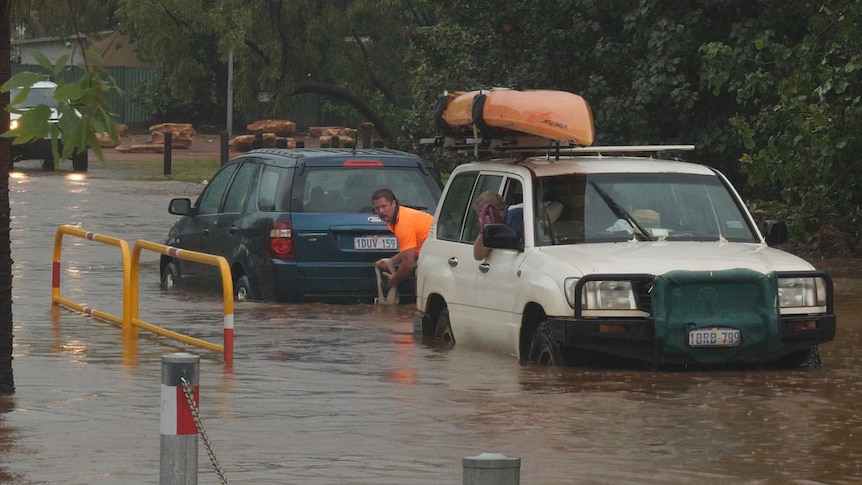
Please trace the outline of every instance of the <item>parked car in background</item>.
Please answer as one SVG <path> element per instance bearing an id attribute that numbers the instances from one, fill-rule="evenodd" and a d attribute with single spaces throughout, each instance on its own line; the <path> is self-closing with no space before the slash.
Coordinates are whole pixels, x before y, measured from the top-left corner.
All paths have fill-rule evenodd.
<path id="1" fill-rule="evenodd" d="M 772 221 L 761 231 L 741 198 L 725 177 L 712 167 L 656 157 L 653 147 L 591 147 L 483 161 L 459 165 L 450 176 L 418 262 L 414 332 L 454 343 L 513 355 L 524 361 L 547 365 L 575 365 L 599 362 L 640 362 L 655 366 L 819 365 L 818 346 L 835 338 L 832 279 L 803 259 L 769 246 L 786 240 L 786 225 Z M 480 231 L 474 202 L 481 193 L 491 190 L 499 192 L 509 207 L 523 213 L 523 234 L 504 224 L 486 224 L 482 233 L 485 247 L 494 248 L 484 260 L 474 261 L 473 243 Z M 651 152 L 637 157 L 623 152 Z"/>
<path id="2" fill-rule="evenodd" d="M 270 300 L 284 302 L 311 299 L 340 299 L 350 301 L 372 301 L 377 294 L 374 261 L 398 253 L 397 241 L 386 225 L 372 210 L 371 196 L 376 188 L 391 187 L 402 204 L 433 213 L 441 194 L 441 184 L 426 162 L 416 155 L 388 149 L 368 149 L 305 148 L 301 149 L 257 149 L 235 158 L 216 173 L 194 203 L 188 198 L 172 199 L 168 212 L 181 216 L 170 230 L 165 245 L 222 256 L 229 262 L 236 300 Z M 160 266 L 162 283 L 167 288 L 179 283 L 220 281 L 217 268 L 162 255 Z M 400 293 L 408 298 L 414 295 L 415 279 L 408 279 L 399 286 Z"/>
<path id="3" fill-rule="evenodd" d="M 53 96 L 54 91 L 57 87 L 56 83 L 49 81 L 39 81 L 32 86 L 24 99 L 19 102 L 15 102 L 23 90 L 15 88 L 10 92 L 10 100 L 14 103 L 12 107 L 17 110 L 25 111 L 41 105 L 51 108 L 50 123 L 58 123 L 58 113 L 56 109 L 57 103 Z M 50 138 L 46 137 L 26 143 L 11 145 L 11 158 L 13 163 L 23 160 L 41 160 L 43 170 L 54 170 L 55 164 Z M 88 167 L 88 150 L 78 153 L 74 153 L 70 158 L 74 171 L 86 171 Z M 22 114 L 12 111 L 10 115 L 10 130 L 14 131 L 18 126 L 18 121 Z M 62 138 L 58 140 L 58 152 L 61 153 L 63 149 Z"/>

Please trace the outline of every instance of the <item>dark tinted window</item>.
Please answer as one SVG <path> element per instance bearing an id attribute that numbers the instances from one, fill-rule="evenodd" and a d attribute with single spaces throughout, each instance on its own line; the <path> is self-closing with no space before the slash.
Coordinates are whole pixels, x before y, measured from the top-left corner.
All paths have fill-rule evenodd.
<path id="1" fill-rule="evenodd" d="M 338 167 L 308 167 L 304 180 L 302 206 L 302 212 L 339 212 L 356 213 L 372 211 L 371 198 L 373 192 L 380 188 L 390 188 L 395 194 L 401 204 L 430 211 L 435 208 L 437 197 L 427 183 L 427 177 L 415 167 L 370 167 L 360 168 Z"/>
<path id="2" fill-rule="evenodd" d="M 244 163 L 240 168 L 228 191 L 224 206 L 223 212 L 228 213 L 238 213 L 243 211 L 253 177 L 259 165 L 252 163 Z"/>
<path id="3" fill-rule="evenodd" d="M 210 214 L 217 213 L 225 190 L 229 182 L 231 177 L 236 170 L 239 164 L 232 164 L 227 166 L 216 174 L 204 190 L 198 201 L 198 214 Z"/>

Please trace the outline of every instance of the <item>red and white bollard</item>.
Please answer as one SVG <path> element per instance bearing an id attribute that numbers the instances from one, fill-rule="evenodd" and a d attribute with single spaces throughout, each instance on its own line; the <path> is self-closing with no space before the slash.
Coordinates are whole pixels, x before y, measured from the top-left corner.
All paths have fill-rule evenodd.
<path id="1" fill-rule="evenodd" d="M 199 356 L 186 353 L 175 353 L 162 356 L 161 398 L 160 477 L 160 485 L 188 485 L 197 484 L 198 456 L 198 429 L 190 406 L 183 387 L 183 379 L 189 384 L 193 391 L 194 408 L 199 408 Z"/>

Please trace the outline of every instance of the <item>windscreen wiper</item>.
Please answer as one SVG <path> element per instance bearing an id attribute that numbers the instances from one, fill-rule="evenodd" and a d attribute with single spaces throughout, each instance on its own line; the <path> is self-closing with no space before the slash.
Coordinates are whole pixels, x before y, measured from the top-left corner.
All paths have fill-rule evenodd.
<path id="1" fill-rule="evenodd" d="M 621 206 L 608 194 L 594 182 L 590 181 L 590 184 L 602 198 L 606 204 L 618 218 L 626 221 L 642 235 L 647 241 L 652 241 L 650 234 Z"/>

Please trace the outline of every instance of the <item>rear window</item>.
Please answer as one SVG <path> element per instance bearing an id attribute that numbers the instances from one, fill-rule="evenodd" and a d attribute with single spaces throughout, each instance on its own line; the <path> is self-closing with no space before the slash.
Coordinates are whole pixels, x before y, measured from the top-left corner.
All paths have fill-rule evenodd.
<path id="1" fill-rule="evenodd" d="M 329 212 L 352 213 L 372 212 L 371 196 L 376 189 L 388 188 L 393 191 L 401 204 L 429 211 L 434 211 L 439 194 L 428 185 L 428 177 L 415 167 L 317 167 L 308 169 L 304 182 L 302 204 L 302 212 Z"/>

